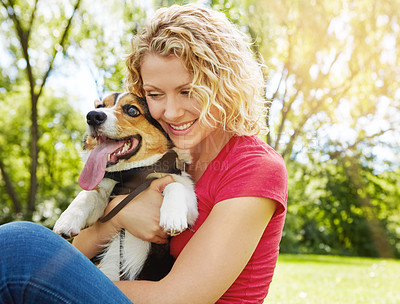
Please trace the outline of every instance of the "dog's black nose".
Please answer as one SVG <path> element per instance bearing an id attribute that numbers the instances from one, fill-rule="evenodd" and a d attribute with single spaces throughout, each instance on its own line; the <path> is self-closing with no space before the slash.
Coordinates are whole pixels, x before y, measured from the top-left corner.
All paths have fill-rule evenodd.
<path id="1" fill-rule="evenodd" d="M 87 124 L 88 124 L 92 126 L 96 126 L 100 125 L 106 121 L 107 117 L 107 116 L 104 112 L 96 111 L 90 111 L 87 115 L 86 120 L 87 118 Z"/>

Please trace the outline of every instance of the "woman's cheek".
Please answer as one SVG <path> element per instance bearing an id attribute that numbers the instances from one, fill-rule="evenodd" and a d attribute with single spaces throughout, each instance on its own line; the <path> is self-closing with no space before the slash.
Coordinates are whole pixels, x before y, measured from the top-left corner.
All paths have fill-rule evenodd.
<path id="1" fill-rule="evenodd" d="M 154 119 L 159 120 L 161 118 L 162 110 L 156 103 L 150 100 L 147 101 L 147 102 L 150 113 L 150 114 Z"/>

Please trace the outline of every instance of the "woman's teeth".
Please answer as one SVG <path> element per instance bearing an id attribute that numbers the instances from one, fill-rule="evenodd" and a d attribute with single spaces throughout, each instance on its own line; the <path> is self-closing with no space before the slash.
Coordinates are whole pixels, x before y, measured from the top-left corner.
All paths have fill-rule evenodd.
<path id="1" fill-rule="evenodd" d="M 170 125 L 172 129 L 180 131 L 183 130 L 187 129 L 194 124 L 195 120 L 193 121 L 182 125 L 178 125 L 180 126 L 170 124 Z"/>

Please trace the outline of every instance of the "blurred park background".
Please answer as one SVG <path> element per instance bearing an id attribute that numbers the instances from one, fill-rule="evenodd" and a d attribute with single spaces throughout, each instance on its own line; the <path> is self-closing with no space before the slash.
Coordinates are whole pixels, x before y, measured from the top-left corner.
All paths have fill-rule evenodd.
<path id="1" fill-rule="evenodd" d="M 221 11 L 251 37 L 256 58 L 264 62 L 266 113 L 265 120 L 271 132 L 261 137 L 280 153 L 286 161 L 289 178 L 288 213 L 280 252 L 293 253 L 392 258 L 400 257 L 400 0 L 282 0 L 213 0 L 198 2 Z M 0 224 L 15 220 L 33 220 L 51 228 L 57 218 L 80 190 L 77 181 L 82 165 L 80 158 L 81 141 L 85 128 L 84 113 L 92 107 L 93 101 L 110 91 L 121 91 L 126 73 L 124 57 L 130 51 L 130 38 L 141 28 L 147 17 L 159 7 L 189 1 L 84 0 L 0 0 Z"/>

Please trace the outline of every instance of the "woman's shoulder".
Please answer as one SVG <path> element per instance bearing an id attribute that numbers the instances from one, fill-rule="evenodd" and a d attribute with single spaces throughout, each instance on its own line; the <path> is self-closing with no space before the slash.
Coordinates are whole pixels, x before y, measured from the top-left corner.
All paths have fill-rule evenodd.
<path id="1" fill-rule="evenodd" d="M 231 139 L 222 153 L 218 168 L 220 170 L 214 170 L 213 173 L 207 176 L 207 181 L 210 188 L 214 190 L 216 201 L 221 201 L 228 198 L 237 197 L 245 197 L 249 196 L 270 198 L 279 202 L 285 207 L 287 196 L 287 171 L 282 157 L 274 149 L 257 137 L 247 136 L 239 136 Z"/>
<path id="2" fill-rule="evenodd" d="M 228 143 L 223 152 L 225 161 L 234 162 L 239 162 L 253 163 L 261 165 L 267 164 L 276 168 L 273 169 L 278 169 L 279 166 L 286 171 L 284 161 L 281 155 L 275 151 L 272 147 L 258 137 L 256 136 L 234 136 Z"/>
<path id="3" fill-rule="evenodd" d="M 281 155 L 277 153 L 274 149 L 257 137 L 253 136 L 238 136 L 232 138 L 213 162 L 209 164 L 208 178 L 213 179 L 215 183 L 220 185 L 231 184 L 235 181 L 244 185 L 250 183 L 257 183 L 261 185 L 269 181 L 273 181 L 285 188 L 287 183 L 287 170 L 283 159 Z"/>

